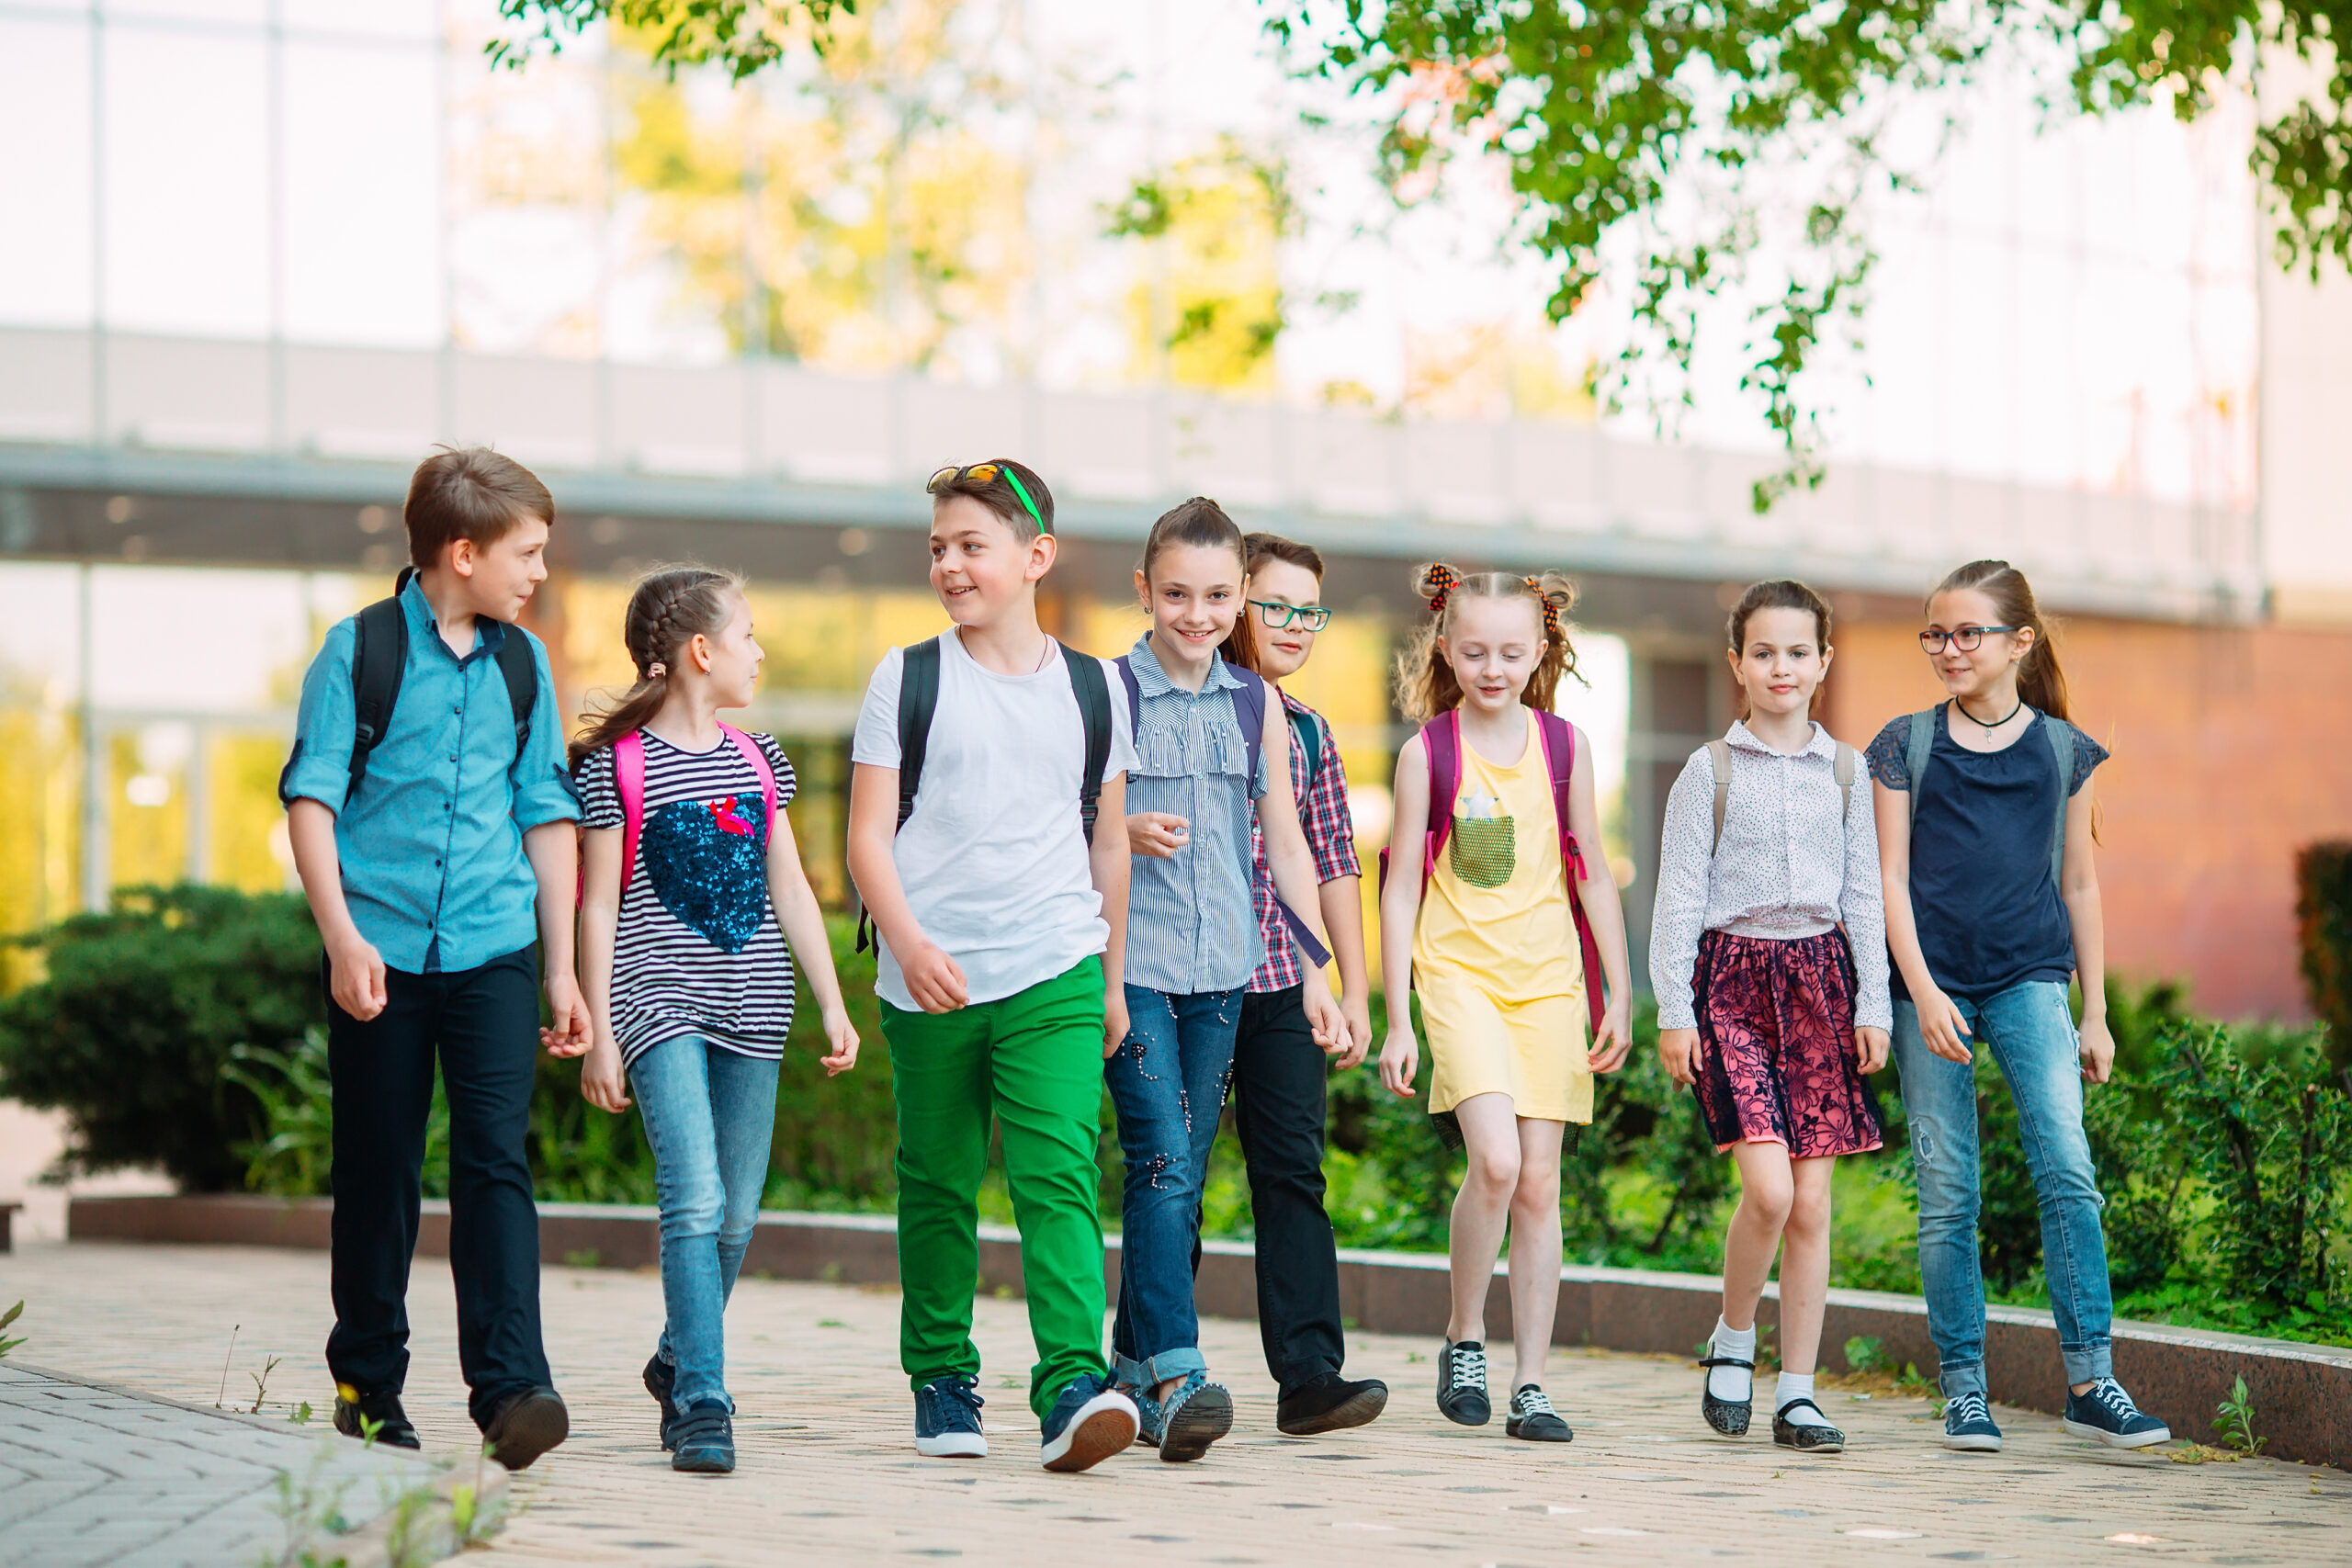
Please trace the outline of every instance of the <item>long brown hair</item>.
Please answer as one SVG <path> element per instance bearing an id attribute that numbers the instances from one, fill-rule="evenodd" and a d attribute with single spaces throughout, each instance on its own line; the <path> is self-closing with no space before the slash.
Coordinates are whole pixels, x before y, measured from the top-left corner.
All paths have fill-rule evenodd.
<path id="1" fill-rule="evenodd" d="M 1148 585 L 1157 558 L 1167 548 L 1176 545 L 1231 549 L 1244 576 L 1244 601 L 1238 605 L 1233 629 L 1218 649 L 1227 660 L 1255 671 L 1257 665 L 1256 643 L 1245 595 L 1250 553 L 1240 529 L 1214 500 L 1196 496 L 1180 503 L 1157 519 L 1147 536 L 1138 569 Z"/>
<path id="2" fill-rule="evenodd" d="M 1247 575 L 1254 579 L 1267 562 L 1278 560 L 1298 567 L 1314 576 L 1319 585 L 1327 569 L 1323 556 L 1312 547 L 1269 532 L 1258 531 L 1243 536 Z M 1234 636 L 1230 634 L 1219 649 L 1228 660 L 1263 675 L 1257 641 L 1255 623 L 1250 621 L 1250 607 L 1246 602 Z"/>
<path id="3" fill-rule="evenodd" d="M 1965 589 L 1982 592 L 1994 602 L 2000 624 L 2033 630 L 2035 636 L 2018 672 L 2018 694 L 2027 704 L 2053 718 L 2071 721 L 2066 683 L 2056 653 L 2052 627 L 2040 610 L 2032 590 L 2024 575 L 2004 559 L 1982 559 L 1964 564 L 1950 572 L 1928 597 L 1928 604 L 1939 594 Z"/>
<path id="4" fill-rule="evenodd" d="M 581 715 L 582 727 L 569 746 L 569 763 L 575 771 L 588 755 L 644 727 L 660 709 L 668 694 L 668 675 L 695 635 L 717 636 L 734 614 L 733 596 L 742 592 L 743 580 L 731 573 L 701 567 L 684 566 L 657 569 L 636 582 L 625 615 L 624 641 L 636 668 L 637 681 L 623 695 L 601 709 Z"/>
<path id="5" fill-rule="evenodd" d="M 1396 665 L 1396 705 L 1408 719 L 1419 724 L 1460 705 L 1464 695 L 1451 664 L 1438 644 L 1452 624 L 1454 609 L 1464 598 L 1526 599 L 1539 614 L 1546 646 L 1520 699 L 1526 706 L 1550 712 L 1562 677 L 1576 674 L 1576 654 L 1566 628 L 1566 616 L 1577 600 L 1574 583 L 1561 572 L 1548 570 L 1533 578 L 1498 571 L 1464 576 L 1443 563 L 1431 562 L 1415 569 L 1413 590 L 1431 605 L 1432 615 L 1409 638 Z"/>

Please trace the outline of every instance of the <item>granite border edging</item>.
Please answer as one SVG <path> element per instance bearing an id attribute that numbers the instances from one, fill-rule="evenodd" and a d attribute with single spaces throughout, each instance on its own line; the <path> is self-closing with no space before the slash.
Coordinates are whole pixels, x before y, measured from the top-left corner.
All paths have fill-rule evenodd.
<path id="1" fill-rule="evenodd" d="M 2213 1410 L 2243 1375 L 2268 1456 L 2352 1469 L 2352 1349 L 2120 1321 L 2112 1333 L 2115 1371 L 2144 1407 L 2166 1420 L 2179 1436 L 2214 1443 Z M 1720 1281 L 1711 1276 L 1570 1266 L 1563 1269 L 1555 1343 L 1689 1358 L 1713 1329 L 1720 1305 Z M 332 1200 L 219 1196 L 74 1197 L 67 1214 L 70 1239 L 325 1248 Z M 744 1261 L 746 1271 L 778 1278 L 884 1286 L 898 1282 L 896 1224 L 891 1215 L 763 1212 Z M 1450 1306 L 1443 1255 L 1341 1250 L 1341 1311 L 1352 1325 L 1372 1332 L 1438 1335 Z M 539 1206 L 542 1260 L 639 1269 L 659 1265 L 658 1218 L 652 1207 L 544 1202 Z M 2066 1391 L 2052 1319 L 2047 1311 L 1997 1306 L 1988 1309 L 1985 1374 L 1995 1400 L 2056 1415 Z M 1824 1337 L 1824 1369 L 1847 1371 L 1842 1347 L 1852 1337 L 1876 1338 L 1884 1361 L 1932 1372 L 1936 1361 L 1921 1298 L 1883 1292 L 1831 1291 Z M 1247 1243 L 1204 1242 L 1196 1294 L 1203 1314 L 1246 1320 L 1257 1315 L 1253 1249 Z M 1023 1283 L 1017 1234 L 1008 1226 L 981 1226 L 980 1281 L 983 1291 L 1018 1296 Z M 448 1246 L 447 1203 L 428 1201 L 420 1220 L 419 1252 L 446 1257 Z M 1489 1300 L 1490 1339 L 1509 1337 L 1509 1294 L 1498 1290 Z M 1109 1237 L 1105 1278 L 1115 1293 L 1119 1250 Z M 1769 1287 L 1759 1320 L 1776 1325 L 1779 1304 Z"/>

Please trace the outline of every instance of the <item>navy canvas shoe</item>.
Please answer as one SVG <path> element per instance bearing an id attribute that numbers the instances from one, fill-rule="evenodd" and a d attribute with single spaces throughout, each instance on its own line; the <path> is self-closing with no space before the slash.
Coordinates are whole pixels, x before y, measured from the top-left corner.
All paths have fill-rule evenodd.
<path id="1" fill-rule="evenodd" d="M 1988 1401 L 1984 1393 L 1972 1392 L 1955 1395 L 1947 1402 L 1945 1412 L 1945 1446 L 1960 1451 L 1998 1452 L 2002 1448 L 2002 1434 L 1990 1415 Z"/>
<path id="2" fill-rule="evenodd" d="M 2172 1436 L 2166 1424 L 2139 1410 L 2126 1391 L 2111 1376 L 2097 1380 L 2081 1394 L 2069 1393 L 2062 1421 L 2066 1430 L 2077 1436 L 2095 1438 L 2109 1446 L 2125 1449 L 2137 1449 L 2168 1441 Z"/>
<path id="3" fill-rule="evenodd" d="M 1102 1378 L 1081 1376 L 1063 1390 L 1042 1424 L 1041 1461 L 1046 1471 L 1068 1473 L 1084 1471 L 1134 1444 L 1141 1426 L 1137 1404 Z"/>
<path id="4" fill-rule="evenodd" d="M 681 1414 L 673 1399 L 676 1372 L 675 1365 L 662 1360 L 658 1352 L 649 1359 L 642 1375 L 643 1386 L 660 1404 L 661 1446 L 665 1452 L 675 1450 L 673 1430 Z"/>
<path id="5" fill-rule="evenodd" d="M 1437 1400 L 1441 1411 L 1450 1421 L 1465 1426 L 1484 1426 L 1491 1420 L 1491 1403 L 1487 1386 L 1487 1360 L 1482 1342 L 1446 1342 L 1439 1358 Z"/>
<path id="6" fill-rule="evenodd" d="M 1234 1409 L 1229 1391 L 1197 1370 L 1187 1374 L 1180 1385 L 1163 1400 L 1141 1393 L 1136 1399 L 1142 1423 L 1142 1440 L 1159 1450 L 1160 1459 L 1170 1462 L 1188 1462 L 1202 1457 L 1212 1443 L 1230 1432 Z"/>
<path id="7" fill-rule="evenodd" d="M 970 1380 L 951 1375 L 934 1379 L 915 1391 L 916 1418 L 916 1450 L 929 1457 L 986 1457 L 988 1450 L 980 1412 L 984 1401 Z"/>
<path id="8" fill-rule="evenodd" d="M 673 1428 L 674 1442 L 673 1469 L 682 1472 L 707 1473 L 730 1473 L 737 1465 L 729 1412 L 724 1400 L 713 1398 L 700 1400 L 681 1415 Z"/>

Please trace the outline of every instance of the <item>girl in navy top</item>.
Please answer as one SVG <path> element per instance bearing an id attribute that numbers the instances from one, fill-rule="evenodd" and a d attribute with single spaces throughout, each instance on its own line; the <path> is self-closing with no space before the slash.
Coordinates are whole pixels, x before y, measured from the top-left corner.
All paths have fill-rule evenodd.
<path id="1" fill-rule="evenodd" d="M 2115 1049 L 2104 1018 L 2102 919 L 2094 863 L 2092 773 L 2108 753 L 2069 721 L 2066 685 L 2030 585 L 2007 561 L 1980 560 L 1954 570 L 1929 597 L 1921 644 L 1951 700 L 1888 725 L 1870 746 L 1889 946 L 1894 964 L 1894 1046 L 1917 1176 L 1920 1262 L 1931 1334 L 1939 1353 L 1949 1448 L 1996 1451 L 2002 1438 L 1989 1413 L 1984 1368 L 1984 1302 L 1978 1251 L 1979 1170 L 1973 1043 L 1987 1043 L 2018 1103 L 2023 1141 L 2042 1217 L 2045 1269 L 2070 1389 L 2064 1419 L 2070 1431 L 2125 1449 L 2167 1441 L 2165 1424 L 2139 1411 L 2112 1375 L 2109 1341 L 2112 1310 L 2097 1180 L 2083 1127 L 2082 1084 L 2107 1081 Z M 2068 977 L 2079 978 L 2084 1011 L 2078 1031 L 2068 1006 Z"/>

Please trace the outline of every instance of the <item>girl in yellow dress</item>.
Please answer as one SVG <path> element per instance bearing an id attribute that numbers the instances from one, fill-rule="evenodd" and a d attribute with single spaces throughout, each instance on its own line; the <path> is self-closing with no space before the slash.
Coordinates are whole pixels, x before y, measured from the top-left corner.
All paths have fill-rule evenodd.
<path id="1" fill-rule="evenodd" d="M 1574 655 L 1560 619 L 1574 599 L 1566 578 L 1459 573 L 1438 563 L 1420 568 L 1416 585 L 1433 613 L 1398 663 L 1399 707 L 1424 726 L 1398 756 L 1392 841 L 1400 855 L 1381 893 L 1381 931 L 1390 1030 L 1379 1063 L 1385 1086 L 1410 1098 L 1419 1062 L 1408 998 L 1418 993 L 1431 1060 L 1429 1111 L 1457 1122 L 1468 1163 L 1450 1224 L 1452 1310 L 1439 1364 L 1438 1406 L 1450 1420 L 1476 1427 L 1491 1419 L 1483 1319 L 1490 1280 L 1508 1227 L 1515 1363 L 1506 1435 L 1532 1441 L 1569 1441 L 1573 1435 L 1540 1386 L 1556 1306 L 1560 1257 L 1559 1171 L 1565 1124 L 1591 1121 L 1592 1073 L 1614 1070 L 1628 1054 L 1628 962 L 1618 892 L 1601 856 L 1589 750 L 1581 733 L 1550 712 L 1553 696 Z"/>

